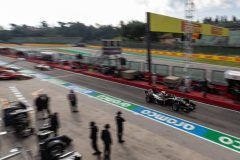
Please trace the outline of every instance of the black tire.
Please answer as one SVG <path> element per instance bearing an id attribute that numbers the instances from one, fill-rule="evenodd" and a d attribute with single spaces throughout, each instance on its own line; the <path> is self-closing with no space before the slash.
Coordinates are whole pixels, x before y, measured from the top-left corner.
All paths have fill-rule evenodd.
<path id="1" fill-rule="evenodd" d="M 190 108 L 183 107 L 182 110 L 184 113 L 188 113 L 191 112 Z"/>
<path id="2" fill-rule="evenodd" d="M 159 101 L 156 99 L 152 100 L 154 101 L 154 104 L 159 104 Z"/>
<path id="3" fill-rule="evenodd" d="M 62 154 L 65 148 L 65 146 L 61 143 L 60 143 L 57 141 L 52 141 L 51 143 L 50 141 L 46 148 L 48 151 L 48 152 L 52 158 L 56 158 L 58 155 Z"/>
<path id="4" fill-rule="evenodd" d="M 196 105 L 194 103 L 190 102 L 191 110 L 192 111 L 196 109 Z"/>
<path id="5" fill-rule="evenodd" d="M 18 80 L 26 80 L 28 78 L 21 76 L 16 79 Z"/>
<path id="6" fill-rule="evenodd" d="M 176 112 L 178 112 L 180 107 L 179 108 L 179 104 L 175 102 L 173 102 L 172 106 L 172 110 Z"/>
<path id="7" fill-rule="evenodd" d="M 145 99 L 147 103 L 151 103 L 151 98 L 148 96 L 146 96 Z"/>

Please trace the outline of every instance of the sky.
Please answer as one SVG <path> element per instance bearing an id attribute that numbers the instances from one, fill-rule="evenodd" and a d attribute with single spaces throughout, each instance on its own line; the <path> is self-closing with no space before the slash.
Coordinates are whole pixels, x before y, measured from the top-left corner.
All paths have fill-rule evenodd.
<path id="1" fill-rule="evenodd" d="M 88 25 L 94 25 L 99 24 L 104 25 L 111 24 L 115 26 L 122 20 L 126 22 L 133 20 L 146 21 L 146 11 L 171 16 L 178 18 L 184 18 L 184 4 L 185 0 L 0 0 L 0 25 L 8 29 L 10 23 L 19 24 L 25 24 L 35 26 L 39 26 L 41 21 L 46 21 L 51 25 L 49 26 L 57 25 L 59 21 L 64 22 L 75 22 L 79 21 Z M 201 20 L 207 16 L 216 17 L 216 15 L 225 16 L 225 15 L 229 17 L 229 19 L 234 15 L 240 19 L 240 0 L 195 0 L 196 7 L 196 11 L 194 15 L 194 20 Z"/>

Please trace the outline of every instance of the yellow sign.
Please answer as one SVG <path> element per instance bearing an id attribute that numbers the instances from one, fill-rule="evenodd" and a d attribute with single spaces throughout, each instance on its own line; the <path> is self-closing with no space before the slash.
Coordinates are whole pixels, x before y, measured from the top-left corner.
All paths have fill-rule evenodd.
<path id="1" fill-rule="evenodd" d="M 229 29 L 221 27 L 211 25 L 207 24 L 203 24 L 195 22 L 193 22 L 189 23 L 188 21 L 176 18 L 161 15 L 152 13 L 148 13 L 149 15 L 149 19 L 150 31 L 153 32 L 160 32 L 179 33 L 184 33 L 184 32 L 189 29 L 185 26 L 190 26 L 192 30 L 193 33 L 197 33 L 210 36 L 229 36 Z"/>

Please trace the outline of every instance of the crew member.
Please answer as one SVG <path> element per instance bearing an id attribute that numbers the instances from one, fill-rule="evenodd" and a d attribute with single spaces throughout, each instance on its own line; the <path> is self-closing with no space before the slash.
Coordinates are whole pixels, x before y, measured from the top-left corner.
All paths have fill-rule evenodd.
<path id="1" fill-rule="evenodd" d="M 36 98 L 35 103 L 35 104 L 37 108 L 37 112 L 42 112 L 43 116 L 42 114 L 43 118 L 45 117 L 45 112 L 49 113 L 48 114 L 49 117 L 51 113 L 50 114 L 49 104 L 49 100 L 50 98 L 45 94 L 41 94 Z"/>
<path id="2" fill-rule="evenodd" d="M 115 119 L 117 128 L 117 133 L 118 141 L 119 143 L 123 143 L 126 142 L 122 139 L 124 127 L 123 123 L 125 122 L 125 119 L 121 117 L 122 113 L 123 112 L 119 111 L 116 113 Z"/>
<path id="3" fill-rule="evenodd" d="M 73 92 L 75 91 L 71 89 L 69 94 L 68 95 L 68 99 L 71 107 L 71 111 L 74 112 L 78 112 L 77 107 L 77 97 L 75 92 Z"/>
<path id="4" fill-rule="evenodd" d="M 103 129 L 101 135 L 101 139 L 103 140 L 104 146 L 104 160 L 110 160 L 111 144 L 112 144 L 111 133 L 109 131 L 110 125 L 108 124 L 106 124 L 105 127 L 104 131 Z"/>
<path id="5" fill-rule="evenodd" d="M 55 134 L 55 136 L 58 136 L 58 130 L 60 127 L 60 125 L 58 117 L 58 113 L 54 113 L 54 114 L 50 116 L 50 123 L 51 127 L 50 125 L 51 131 L 53 131 Z"/>
<path id="6" fill-rule="evenodd" d="M 90 131 L 91 129 L 90 133 L 90 137 L 89 137 L 92 141 L 92 147 L 95 152 L 94 151 L 93 155 L 97 155 L 101 154 L 101 153 L 98 148 L 97 142 L 97 138 L 98 128 L 95 123 L 96 122 L 91 121 L 93 122 L 90 122 Z"/>

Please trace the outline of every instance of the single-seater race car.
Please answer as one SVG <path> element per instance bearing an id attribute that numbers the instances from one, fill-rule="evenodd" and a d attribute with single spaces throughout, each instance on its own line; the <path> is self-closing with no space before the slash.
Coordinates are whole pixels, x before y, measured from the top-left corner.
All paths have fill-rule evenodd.
<path id="1" fill-rule="evenodd" d="M 25 80 L 34 78 L 33 76 L 26 74 L 18 72 L 16 72 L 12 70 L 0 70 L 0 80 Z"/>
<path id="2" fill-rule="evenodd" d="M 166 105 L 171 106 L 173 111 L 178 112 L 180 110 L 181 110 L 186 113 L 188 113 L 196 109 L 196 105 L 188 99 L 184 98 L 178 97 L 172 94 L 168 94 L 164 91 L 159 92 L 155 92 L 151 89 L 145 91 L 145 95 L 146 95 L 145 99 L 147 103 L 153 103 L 161 105 Z"/>
<path id="3" fill-rule="evenodd" d="M 53 69 L 52 67 L 44 64 L 37 64 L 39 65 L 35 65 L 34 68 L 37 69 L 44 71 L 47 71 Z"/>

